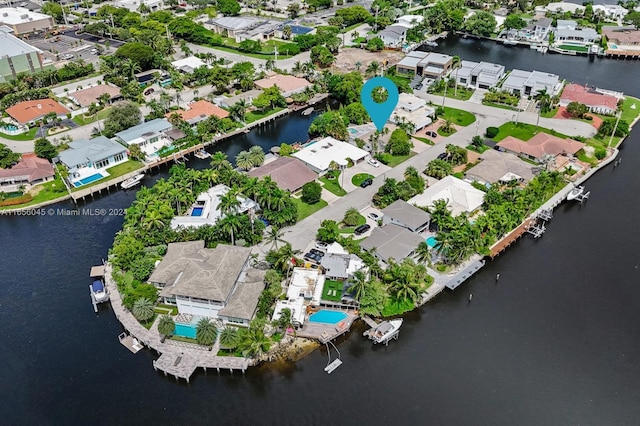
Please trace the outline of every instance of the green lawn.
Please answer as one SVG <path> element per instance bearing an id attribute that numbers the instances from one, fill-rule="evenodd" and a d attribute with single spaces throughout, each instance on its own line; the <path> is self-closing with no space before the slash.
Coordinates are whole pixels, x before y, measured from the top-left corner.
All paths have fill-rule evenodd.
<path id="1" fill-rule="evenodd" d="M 360 186 L 361 183 L 365 180 L 369 178 L 374 179 L 373 175 L 372 175 L 365 173 L 361 173 L 353 176 L 352 180 L 352 184 L 355 186 Z"/>
<path id="2" fill-rule="evenodd" d="M 29 141 L 35 139 L 36 132 L 38 131 L 38 127 L 34 127 L 30 129 L 25 133 L 17 135 L 11 135 L 0 132 L 0 137 L 10 140 L 17 141 Z"/>
<path id="3" fill-rule="evenodd" d="M 37 186 L 43 188 L 39 193 L 32 198 L 32 200 L 24 204 L 0 207 L 0 210 L 4 210 L 18 208 L 26 207 L 67 196 L 67 191 L 64 184 L 57 176 L 56 179 Z"/>
<path id="4" fill-rule="evenodd" d="M 330 180 L 325 176 L 320 177 L 319 179 L 323 184 L 324 188 L 335 195 L 340 197 L 345 195 L 348 193 L 339 185 L 340 178 L 340 174 L 337 172 L 335 172 L 335 178 Z"/>
<path id="5" fill-rule="evenodd" d="M 392 297 L 390 297 L 385 304 L 382 313 L 382 317 L 388 317 L 398 315 L 415 309 L 415 304 L 410 301 L 399 301 Z"/>
<path id="6" fill-rule="evenodd" d="M 456 131 L 452 126 L 451 131 L 452 132 L 445 132 L 442 127 L 437 130 L 437 133 L 442 136 L 447 137 L 455 133 L 456 133 Z"/>
<path id="7" fill-rule="evenodd" d="M 508 122 L 499 127 L 499 132 L 497 136 L 493 138 L 494 141 L 499 142 L 508 136 L 512 136 L 521 140 L 526 141 L 530 139 L 538 133 L 543 132 L 562 138 L 567 138 L 568 136 L 555 131 L 551 129 L 547 129 L 542 127 L 537 127 L 534 125 L 523 123 Z"/>
<path id="8" fill-rule="evenodd" d="M 350 33 L 356 28 L 362 25 L 364 23 L 362 22 L 358 22 L 344 28 L 340 33 Z"/>
<path id="9" fill-rule="evenodd" d="M 638 115 L 640 115 L 640 99 L 635 98 L 628 96 L 625 99 L 621 108 L 622 112 L 621 119 L 627 121 L 631 125 Z M 635 104 L 635 109 L 631 108 Z"/>
<path id="10" fill-rule="evenodd" d="M 585 53 L 588 52 L 589 49 L 588 48 L 583 46 L 565 45 L 561 45 L 557 48 L 570 51 L 585 52 Z"/>
<path id="11" fill-rule="evenodd" d="M 276 109 L 269 110 L 262 112 L 258 112 L 254 111 L 248 112 L 245 115 L 245 122 L 248 124 L 276 113 L 283 110 L 285 108 L 274 108 Z"/>
<path id="12" fill-rule="evenodd" d="M 435 142 L 427 138 L 420 137 L 414 136 L 413 137 L 413 138 L 418 140 L 422 142 L 432 146 L 435 145 Z"/>
<path id="13" fill-rule="evenodd" d="M 556 107 L 547 112 L 541 113 L 540 116 L 546 118 L 553 118 L 557 113 L 559 108 L 557 107 Z"/>
<path id="14" fill-rule="evenodd" d="M 358 222 L 355 226 L 349 227 L 344 227 L 339 229 L 339 232 L 343 234 L 353 234 L 353 233 L 357 227 L 362 225 L 366 223 L 366 219 L 363 215 L 359 215 Z"/>
<path id="15" fill-rule="evenodd" d="M 72 189 L 72 192 L 82 190 L 100 183 L 103 183 L 114 178 L 118 177 L 136 170 L 141 168 L 143 165 L 140 161 L 129 160 L 123 163 L 107 169 L 109 176 L 98 180 L 87 185 Z"/>
<path id="16" fill-rule="evenodd" d="M 457 109 L 448 107 L 444 107 L 445 112 L 439 117 L 443 119 L 448 120 L 457 125 L 465 127 L 475 122 L 476 120 L 475 116 L 471 113 L 467 111 Z"/>
<path id="17" fill-rule="evenodd" d="M 84 114 L 81 114 L 72 118 L 73 121 L 80 126 L 96 123 L 96 119 L 95 114 L 89 117 L 85 117 Z M 99 120 L 103 120 L 108 116 L 109 112 L 109 108 L 100 110 L 97 114 Z"/>
<path id="18" fill-rule="evenodd" d="M 256 53 L 251 53 L 241 52 L 233 47 L 212 45 L 213 46 L 207 46 L 215 50 L 219 50 L 244 56 L 259 59 L 265 60 L 270 58 L 274 58 L 274 55 L 272 51 L 268 52 Z M 278 51 L 278 60 L 288 58 L 293 55 L 287 55 Z"/>
<path id="19" fill-rule="evenodd" d="M 411 154 L 405 155 L 397 155 L 389 156 L 389 160 L 387 164 L 387 166 L 391 167 L 392 168 L 400 164 L 408 159 L 414 155 L 416 155 L 412 152 L 409 153 Z"/>
<path id="20" fill-rule="evenodd" d="M 337 302 L 341 300 L 343 286 L 343 282 L 326 279 L 325 281 L 322 293 L 322 299 Z"/>
<path id="21" fill-rule="evenodd" d="M 486 151 L 492 149 L 488 146 L 483 144 L 480 148 L 475 147 L 477 146 L 472 145 L 468 145 L 467 144 L 466 149 L 476 152 L 477 152 L 481 154 L 485 152 Z"/>
<path id="22" fill-rule="evenodd" d="M 513 106 L 505 104 L 503 104 L 492 102 L 484 101 L 483 99 L 482 104 L 484 105 L 502 109 L 512 110 L 513 111 L 517 111 L 517 108 Z"/>
<path id="23" fill-rule="evenodd" d="M 317 203 L 313 204 L 307 204 L 300 199 L 291 197 L 292 201 L 296 204 L 298 214 L 297 218 L 299 222 L 300 221 L 328 205 L 327 202 L 321 199 Z"/>
<path id="24" fill-rule="evenodd" d="M 446 98 L 461 100 L 465 101 L 470 99 L 474 92 L 474 90 L 458 86 L 457 90 L 453 88 L 447 88 L 446 93 Z M 443 96 L 445 90 L 435 90 L 429 93 L 436 96 Z"/>

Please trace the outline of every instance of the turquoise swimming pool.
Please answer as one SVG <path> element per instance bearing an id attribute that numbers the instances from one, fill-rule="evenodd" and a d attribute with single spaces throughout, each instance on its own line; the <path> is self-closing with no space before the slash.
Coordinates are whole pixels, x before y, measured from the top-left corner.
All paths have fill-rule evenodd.
<path id="1" fill-rule="evenodd" d="M 347 314 L 343 312 L 330 310 L 325 310 L 323 309 L 313 314 L 309 317 L 309 321 L 312 322 L 325 323 L 332 324 L 336 324 L 343 320 L 347 318 Z"/>
<path id="2" fill-rule="evenodd" d="M 74 185 L 75 187 L 79 187 L 103 178 L 104 177 L 101 173 L 97 173 L 95 174 L 87 177 L 75 182 Z"/>
<path id="3" fill-rule="evenodd" d="M 196 339 L 196 328 L 195 324 L 186 324 L 176 323 L 175 326 L 174 334 L 176 335 L 194 339 Z"/>
<path id="4" fill-rule="evenodd" d="M 435 246 L 437 242 L 435 237 L 434 236 L 430 236 L 430 237 L 426 239 L 426 241 L 427 245 L 431 248 L 435 247 Z"/>

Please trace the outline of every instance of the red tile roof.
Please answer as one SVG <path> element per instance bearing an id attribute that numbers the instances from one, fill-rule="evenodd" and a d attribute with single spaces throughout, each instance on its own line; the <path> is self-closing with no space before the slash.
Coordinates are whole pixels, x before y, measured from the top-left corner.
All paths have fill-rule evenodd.
<path id="1" fill-rule="evenodd" d="M 174 114 L 177 114 L 181 116 L 184 121 L 189 121 L 200 116 L 204 116 L 207 118 L 213 115 L 220 119 L 228 117 L 229 113 L 225 110 L 205 100 L 201 100 L 190 104 L 188 110 L 183 110 L 171 111 L 164 116 L 168 118 Z"/>
<path id="2" fill-rule="evenodd" d="M 33 100 L 21 102 L 7 109 L 6 112 L 13 118 L 21 124 L 25 124 L 40 118 L 54 111 L 58 115 L 63 115 L 69 113 L 69 110 L 56 101 L 50 98 L 45 99 Z"/>
<path id="3" fill-rule="evenodd" d="M 37 157 L 34 153 L 26 153 L 28 154 L 23 154 L 21 160 L 16 165 L 9 169 L 0 169 L 0 180 L 12 179 L 13 178 L 27 177 L 28 182 L 31 182 L 54 176 L 54 170 L 51 164 L 48 160 Z"/>
<path id="4" fill-rule="evenodd" d="M 536 135 L 527 141 L 523 141 L 511 136 L 507 137 L 496 145 L 508 151 L 519 153 L 523 153 L 535 158 L 542 158 L 544 155 L 549 154 L 554 156 L 562 154 L 574 154 L 584 147 L 585 144 L 568 138 L 564 139 L 542 132 Z"/>
<path id="5" fill-rule="evenodd" d="M 589 90 L 583 86 L 576 84 L 568 84 L 564 89 L 561 96 L 561 101 L 574 102 L 578 102 L 590 107 L 606 107 L 613 110 L 617 110 L 617 98 L 613 96 L 604 94 Z"/>
<path id="6" fill-rule="evenodd" d="M 313 181 L 317 178 L 317 174 L 310 169 L 300 160 L 290 157 L 281 157 L 273 161 L 248 172 L 248 175 L 252 177 L 259 177 L 270 176 L 273 181 L 281 188 L 292 192 L 299 189 L 305 184 Z"/>

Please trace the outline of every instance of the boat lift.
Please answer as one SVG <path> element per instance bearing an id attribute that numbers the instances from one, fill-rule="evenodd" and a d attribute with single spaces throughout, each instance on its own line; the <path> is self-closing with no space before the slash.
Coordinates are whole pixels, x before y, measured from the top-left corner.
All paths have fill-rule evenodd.
<path id="1" fill-rule="evenodd" d="M 323 369 L 329 374 L 330 374 L 334 371 L 341 365 L 342 365 L 342 362 L 340 358 L 340 353 L 336 346 L 332 343 L 334 342 L 328 341 L 330 342 L 325 343 L 327 350 L 329 360 L 327 366 Z M 338 356 L 335 360 L 331 361 L 330 349 L 329 344 L 331 344 L 337 352 Z"/>

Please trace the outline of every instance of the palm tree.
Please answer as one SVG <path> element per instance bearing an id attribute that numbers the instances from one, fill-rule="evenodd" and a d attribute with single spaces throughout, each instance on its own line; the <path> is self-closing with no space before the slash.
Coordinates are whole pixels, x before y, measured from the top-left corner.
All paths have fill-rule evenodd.
<path id="1" fill-rule="evenodd" d="M 286 241 L 282 238 L 284 234 L 284 231 L 281 231 L 279 227 L 275 226 L 271 226 L 271 227 L 267 233 L 265 240 L 267 243 L 271 243 L 271 248 L 277 250 L 278 248 L 278 243 L 286 243 Z"/>
<path id="2" fill-rule="evenodd" d="M 461 63 L 461 59 L 459 56 L 455 55 L 452 59 L 452 65 L 453 67 L 456 71 L 455 78 L 454 93 L 454 97 L 457 96 L 457 91 L 458 71 L 459 70 Z"/>
<path id="3" fill-rule="evenodd" d="M 252 161 L 251 154 L 247 151 L 242 151 L 235 157 L 236 166 L 240 168 L 240 169 L 247 170 L 251 169 L 254 165 Z"/>
<path id="4" fill-rule="evenodd" d="M 296 61 L 293 66 L 291 71 L 292 71 L 294 75 L 298 76 L 303 73 L 304 69 L 302 64 L 300 61 Z"/>
<path id="5" fill-rule="evenodd" d="M 450 217 L 451 213 L 449 209 L 447 200 L 444 199 L 434 200 L 433 204 L 429 210 L 431 215 L 432 222 L 435 222 L 439 230 L 442 230 L 447 218 Z"/>
<path id="6" fill-rule="evenodd" d="M 229 326 L 225 326 L 220 332 L 219 341 L 222 348 L 231 350 L 236 348 L 240 342 L 240 335 L 237 328 Z"/>
<path id="7" fill-rule="evenodd" d="M 266 70 L 269 71 L 273 70 L 275 67 L 275 63 L 274 59 L 270 58 L 266 60 L 265 65 L 264 65 Z"/>
<path id="8" fill-rule="evenodd" d="M 266 337 L 262 328 L 260 327 L 251 327 L 244 333 L 240 346 L 244 356 L 257 356 L 268 350 L 270 340 Z"/>
<path id="9" fill-rule="evenodd" d="M 356 226 L 360 220 L 361 216 L 359 212 L 356 208 L 352 207 L 347 209 L 344 215 L 343 219 L 343 223 L 348 226 Z"/>
<path id="10" fill-rule="evenodd" d="M 211 163 L 210 164 L 212 169 L 218 171 L 218 172 L 232 169 L 231 165 L 227 159 L 227 155 L 220 150 L 212 155 Z"/>
<path id="11" fill-rule="evenodd" d="M 223 215 L 227 215 L 236 212 L 238 207 L 241 205 L 241 201 L 238 198 L 237 194 L 237 190 L 231 188 L 229 191 L 220 197 L 218 209 L 220 210 Z"/>
<path id="12" fill-rule="evenodd" d="M 355 299 L 359 301 L 364 294 L 366 289 L 367 283 L 365 274 L 361 271 L 355 271 L 350 281 L 351 285 L 348 290 L 353 294 Z"/>
<path id="13" fill-rule="evenodd" d="M 260 146 L 256 145 L 253 145 L 249 150 L 249 156 L 251 160 L 252 165 L 255 167 L 261 166 L 264 162 L 265 158 L 265 154 L 263 150 Z"/>
<path id="14" fill-rule="evenodd" d="M 154 315 L 154 305 L 152 301 L 144 297 L 139 297 L 134 303 L 132 307 L 132 312 L 135 317 L 139 320 L 145 322 L 152 318 Z"/>
<path id="15" fill-rule="evenodd" d="M 175 329 L 175 323 L 173 319 L 168 315 L 162 315 L 158 322 L 158 331 L 161 336 L 162 334 L 163 339 L 173 334 Z"/>
<path id="16" fill-rule="evenodd" d="M 230 115 L 234 118 L 241 122 L 245 122 L 246 111 L 248 106 L 245 100 L 241 99 L 233 105 L 230 109 Z"/>
<path id="17" fill-rule="evenodd" d="M 360 36 L 359 32 L 356 30 L 354 30 L 351 34 L 352 41 L 354 39 L 358 39 Z"/>
<path id="18" fill-rule="evenodd" d="M 536 127 L 538 126 L 541 113 L 545 113 L 551 111 L 552 101 L 552 96 L 548 93 L 546 88 L 543 88 L 536 93 L 534 97 L 535 100 L 538 101 L 539 106 L 538 111 L 538 115 Z"/>
<path id="19" fill-rule="evenodd" d="M 380 63 L 376 61 L 372 61 L 367 67 L 366 70 L 366 74 L 370 75 L 377 76 L 379 71 L 380 71 Z"/>
<path id="20" fill-rule="evenodd" d="M 285 25 L 282 31 L 283 35 L 284 38 L 288 40 L 291 36 L 292 34 L 292 30 L 291 26 L 287 25 Z"/>
<path id="21" fill-rule="evenodd" d="M 202 317 L 198 322 L 196 326 L 196 340 L 200 345 L 211 346 L 215 343 L 218 331 L 216 325 L 207 317 Z"/>
<path id="22" fill-rule="evenodd" d="M 220 226 L 223 231 L 229 234 L 231 241 L 231 245 L 235 245 L 235 236 L 237 232 L 241 229 L 242 224 L 238 215 L 229 215 L 218 221 Z"/>
<path id="23" fill-rule="evenodd" d="M 426 263 L 431 257 L 431 250 L 428 244 L 424 241 L 421 241 L 415 251 L 416 258 L 419 263 Z"/>

